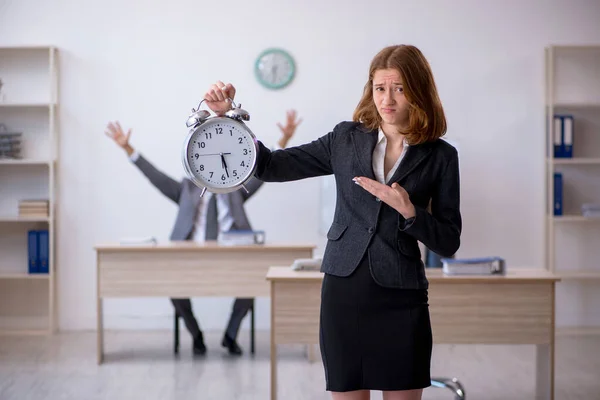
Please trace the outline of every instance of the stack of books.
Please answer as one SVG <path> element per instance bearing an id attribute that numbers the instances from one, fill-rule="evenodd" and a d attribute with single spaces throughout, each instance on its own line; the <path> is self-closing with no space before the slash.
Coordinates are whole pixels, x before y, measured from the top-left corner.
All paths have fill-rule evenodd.
<path id="1" fill-rule="evenodd" d="M 492 275 L 496 274 L 505 275 L 505 259 L 498 257 L 482 257 L 480 258 L 464 258 L 460 259 L 444 258 L 441 260 L 444 274 L 451 275 Z"/>
<path id="2" fill-rule="evenodd" d="M 21 158 L 20 150 L 21 142 L 21 133 L 9 132 L 5 124 L 0 124 L 0 159 L 17 159 Z"/>
<path id="3" fill-rule="evenodd" d="M 19 216 L 29 218 L 47 218 L 49 215 L 49 200 L 21 200 L 19 203 Z"/>
<path id="4" fill-rule="evenodd" d="M 584 203 L 586 204 L 582 204 L 581 208 L 582 214 L 584 217 L 593 218 L 600 218 L 600 204 L 598 203 Z"/>

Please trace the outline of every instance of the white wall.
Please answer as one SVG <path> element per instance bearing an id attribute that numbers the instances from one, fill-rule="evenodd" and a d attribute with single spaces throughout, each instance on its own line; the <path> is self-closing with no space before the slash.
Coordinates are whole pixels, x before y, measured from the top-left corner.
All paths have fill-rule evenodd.
<path id="1" fill-rule="evenodd" d="M 401 43 L 416 44 L 430 60 L 448 117 L 449 137 L 460 145 L 462 177 L 463 244 L 459 256 L 502 254 L 511 266 L 543 266 L 543 146 L 544 142 L 543 77 L 543 47 L 549 44 L 600 44 L 600 3 L 592 0 L 567 1 L 426 1 L 374 0 L 353 5 L 347 1 L 278 1 L 274 0 L 213 2 L 184 0 L 158 1 L 0 1 L 0 45 L 52 44 L 60 47 L 60 113 L 61 135 L 59 172 L 58 257 L 60 326 L 63 330 L 95 328 L 94 245 L 127 236 L 153 235 L 167 240 L 177 207 L 159 194 L 102 132 L 107 121 L 117 119 L 133 130 L 132 143 L 157 166 L 174 177 L 182 177 L 180 150 L 186 132 L 185 119 L 211 83 L 219 79 L 237 84 L 239 102 L 252 113 L 251 128 L 269 145 L 279 136 L 274 123 L 283 121 L 286 108 L 295 107 L 304 119 L 292 144 L 303 143 L 327 132 L 340 120 L 350 119 L 361 92 L 371 58 L 383 46 Z M 272 240 L 315 242 L 322 253 L 324 241 L 319 231 L 319 181 L 315 179 L 302 182 L 266 185 L 247 205 L 254 228 L 265 229 Z M 166 299 L 140 300 L 107 301 L 105 322 L 108 327 L 171 327 L 171 308 Z M 276 93 L 261 88 L 252 76 L 254 59 L 264 48 L 278 45 L 289 50 L 297 60 L 298 74 L 292 86 Z M 199 299 L 194 301 L 203 329 L 221 329 L 225 324 L 232 299 Z M 258 327 L 268 327 L 267 303 L 263 298 L 259 304 Z"/>

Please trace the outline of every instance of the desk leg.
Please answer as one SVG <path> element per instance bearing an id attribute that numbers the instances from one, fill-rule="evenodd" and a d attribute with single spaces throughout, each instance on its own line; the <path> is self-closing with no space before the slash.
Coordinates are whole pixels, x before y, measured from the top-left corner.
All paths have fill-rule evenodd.
<path id="1" fill-rule="evenodd" d="M 541 344 L 536 346 L 536 400 L 554 400 L 554 349 L 552 344 Z"/>
<path id="2" fill-rule="evenodd" d="M 97 362 L 99 366 L 102 363 L 103 359 L 104 344 L 103 339 L 103 301 L 101 297 L 98 297 L 97 300 Z"/>
<path id="3" fill-rule="evenodd" d="M 270 400 L 277 400 L 277 348 L 275 340 L 276 336 L 275 319 L 275 286 L 274 288 L 275 283 L 271 281 L 271 316 L 270 339 L 270 364 L 271 386 L 270 390 L 271 392 Z"/>

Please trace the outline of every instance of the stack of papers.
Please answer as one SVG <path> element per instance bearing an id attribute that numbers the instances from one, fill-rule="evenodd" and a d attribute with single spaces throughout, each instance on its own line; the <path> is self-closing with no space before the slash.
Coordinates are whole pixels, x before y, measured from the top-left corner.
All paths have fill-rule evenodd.
<path id="1" fill-rule="evenodd" d="M 120 240 L 120 244 L 125 245 L 136 245 L 157 244 L 157 239 L 154 237 L 133 237 L 131 238 L 123 238 Z"/>
<path id="2" fill-rule="evenodd" d="M 581 208 L 582 214 L 584 217 L 595 218 L 599 218 L 600 216 L 600 204 L 596 203 L 584 203 L 586 204 L 582 204 Z"/>
<path id="3" fill-rule="evenodd" d="M 505 274 L 505 260 L 499 257 L 482 257 L 480 258 L 464 258 L 460 259 L 442 258 L 442 264 L 443 272 L 448 275 L 480 275 Z"/>

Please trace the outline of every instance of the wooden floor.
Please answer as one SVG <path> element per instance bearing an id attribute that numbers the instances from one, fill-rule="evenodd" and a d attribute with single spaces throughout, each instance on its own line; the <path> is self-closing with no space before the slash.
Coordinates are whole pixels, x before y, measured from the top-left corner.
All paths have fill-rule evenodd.
<path id="1" fill-rule="evenodd" d="M 257 332 L 257 353 L 253 358 L 247 352 L 240 358 L 229 357 L 219 345 L 221 336 L 218 332 L 207 334 L 208 354 L 205 358 L 192 358 L 190 350 L 191 343 L 187 334 L 183 335 L 181 355 L 176 358 L 172 353 L 172 337 L 170 332 L 106 332 L 106 363 L 100 366 L 96 365 L 96 337 L 93 332 L 80 333 L 64 333 L 49 337 L 22 337 L 0 336 L 0 399 L 5 400 L 118 400 L 122 399 L 165 400 L 216 399 L 220 400 L 253 399 L 266 400 L 269 396 L 269 332 Z M 434 348 L 432 371 L 435 376 L 456 376 L 465 386 L 468 400 L 514 400 L 534 399 L 534 346 L 457 346 L 441 345 Z M 600 336 L 557 337 L 556 399 L 600 399 Z M 280 399 L 330 399 L 324 388 L 324 377 L 320 362 L 308 363 L 305 348 L 300 346 L 280 347 L 279 379 Z M 451 393 L 439 388 L 427 388 L 423 399 L 453 400 Z M 248 350 L 248 337 L 244 334 L 240 337 L 243 348 Z M 381 399 L 381 394 L 375 393 L 371 399 Z"/>

